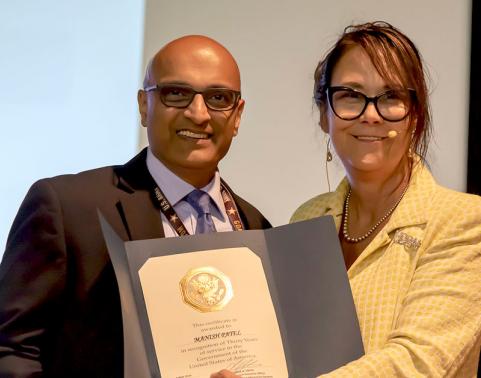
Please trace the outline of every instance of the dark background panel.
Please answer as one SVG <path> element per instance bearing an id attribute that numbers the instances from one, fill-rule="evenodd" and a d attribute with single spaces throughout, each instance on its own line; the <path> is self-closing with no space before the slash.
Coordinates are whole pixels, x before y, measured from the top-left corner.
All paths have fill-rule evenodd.
<path id="1" fill-rule="evenodd" d="M 467 192 L 481 195 L 481 101 L 481 5 L 479 1 L 472 1 L 472 24 L 470 79 L 470 93 L 469 120 L 468 143 Z"/>

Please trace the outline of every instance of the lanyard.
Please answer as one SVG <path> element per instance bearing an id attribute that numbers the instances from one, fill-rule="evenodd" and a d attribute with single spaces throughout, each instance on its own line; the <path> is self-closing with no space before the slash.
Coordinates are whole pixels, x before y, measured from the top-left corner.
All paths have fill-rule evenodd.
<path id="1" fill-rule="evenodd" d="M 172 206 L 167 199 L 159 187 L 156 185 L 153 191 L 155 199 L 159 202 L 160 209 L 166 218 L 170 223 L 179 236 L 189 235 L 189 233 Z M 221 194 L 228 217 L 232 226 L 235 231 L 242 231 L 243 227 L 237 208 L 232 198 L 232 196 L 222 183 L 221 186 Z"/>

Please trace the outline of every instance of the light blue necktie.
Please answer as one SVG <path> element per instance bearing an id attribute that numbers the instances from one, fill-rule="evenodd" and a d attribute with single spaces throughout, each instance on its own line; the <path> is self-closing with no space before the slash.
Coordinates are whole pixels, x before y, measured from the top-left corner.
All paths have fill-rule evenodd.
<path id="1" fill-rule="evenodd" d="M 215 232 L 215 228 L 211 214 L 210 205 L 212 201 L 210 197 L 206 192 L 196 189 L 195 189 L 186 196 L 185 199 L 194 209 L 197 213 L 197 224 L 195 234 Z"/>

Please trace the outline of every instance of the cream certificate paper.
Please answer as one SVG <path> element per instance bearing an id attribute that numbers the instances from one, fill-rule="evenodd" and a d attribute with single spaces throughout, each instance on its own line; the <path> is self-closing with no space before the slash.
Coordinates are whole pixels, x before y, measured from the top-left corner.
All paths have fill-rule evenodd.
<path id="1" fill-rule="evenodd" d="M 288 374 L 279 327 L 260 258 L 248 248 L 243 247 L 187 253 L 150 258 L 139 271 L 140 280 L 145 301 L 158 362 L 162 378 L 204 378 L 221 369 L 228 369 L 248 378 L 287 378 Z"/>

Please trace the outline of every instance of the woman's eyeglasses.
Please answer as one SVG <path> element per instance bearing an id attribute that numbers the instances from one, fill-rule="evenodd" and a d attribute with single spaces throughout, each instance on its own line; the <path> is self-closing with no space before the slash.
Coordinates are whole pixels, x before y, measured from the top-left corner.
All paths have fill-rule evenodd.
<path id="1" fill-rule="evenodd" d="M 338 86 L 332 86 L 327 89 L 327 95 L 330 106 L 337 117 L 344 120 L 353 120 L 359 118 L 364 112 L 371 101 L 373 103 L 378 113 L 384 120 L 392 122 L 400 121 L 406 118 L 410 111 L 415 97 L 415 90 L 409 89 L 389 90 L 374 97 L 369 97 L 361 92 L 348 87 Z"/>

